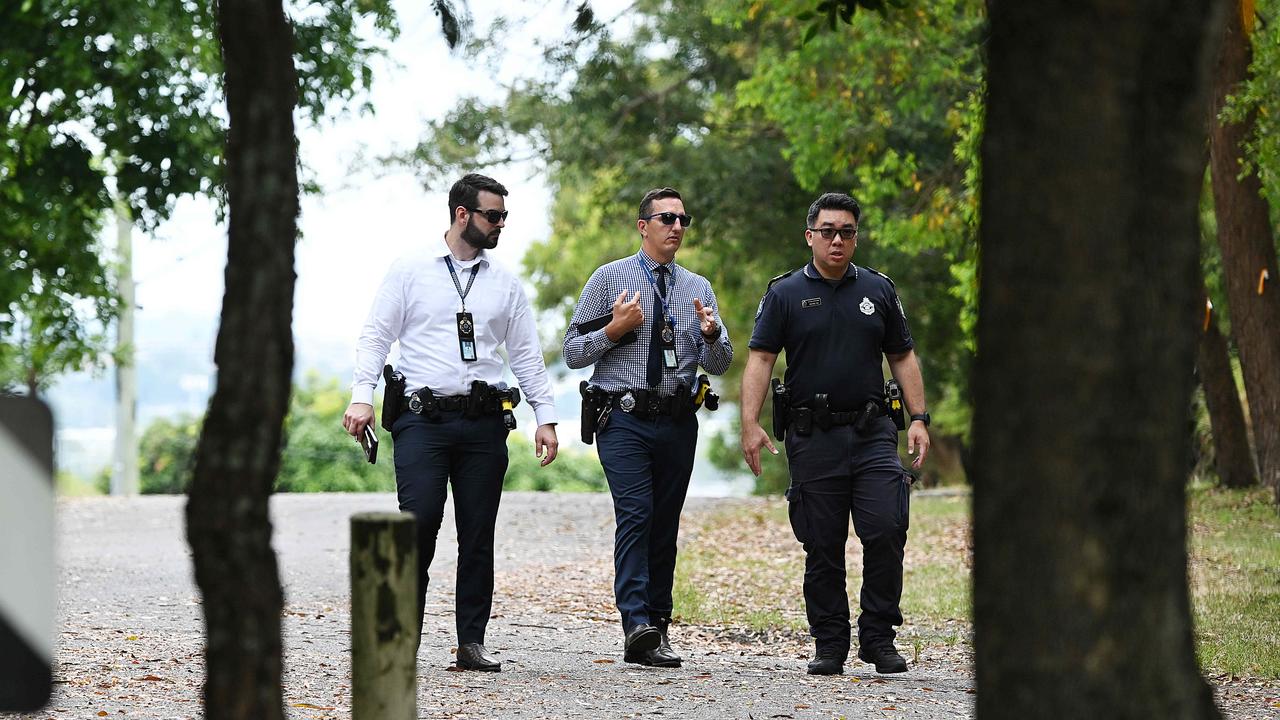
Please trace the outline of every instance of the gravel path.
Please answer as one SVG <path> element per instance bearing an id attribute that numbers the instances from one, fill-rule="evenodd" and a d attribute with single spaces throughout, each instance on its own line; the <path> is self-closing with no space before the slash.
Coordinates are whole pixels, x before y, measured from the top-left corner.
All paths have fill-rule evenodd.
<path id="1" fill-rule="evenodd" d="M 611 595 L 612 513 L 608 495 L 506 493 L 499 519 L 495 605 L 486 644 L 504 663 L 500 675 L 452 671 L 455 547 L 450 510 L 442 528 L 419 660 L 419 716 L 425 718 L 619 718 L 649 716 L 692 718 L 971 718 L 973 677 L 967 656 L 925 656 L 906 675 L 882 676 L 855 661 L 841 678 L 814 678 L 803 674 L 809 646 L 796 637 L 746 638 L 716 628 L 672 627 L 673 642 L 686 659 L 682 669 L 660 670 L 625 664 L 621 658 L 621 633 Z M 44 711 L 15 718 L 200 718 L 202 622 L 182 522 L 184 497 L 65 499 L 58 504 L 60 625 L 54 698 Z M 285 592 L 286 704 L 289 718 L 350 718 L 347 522 L 353 512 L 395 509 L 393 495 L 276 495 L 271 506 Z M 1241 705 L 1231 718 L 1270 717 L 1268 688 L 1235 688 Z M 686 520 L 727 504 L 759 501 L 689 499 Z M 1219 696 L 1229 702 L 1232 687 Z"/>

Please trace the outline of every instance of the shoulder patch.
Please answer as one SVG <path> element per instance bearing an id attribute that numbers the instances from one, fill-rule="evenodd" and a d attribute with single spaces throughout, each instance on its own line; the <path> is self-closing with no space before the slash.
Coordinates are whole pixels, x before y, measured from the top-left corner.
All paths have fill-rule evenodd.
<path id="1" fill-rule="evenodd" d="M 866 270 L 883 278 L 889 282 L 891 286 L 896 288 L 896 286 L 891 278 L 885 274 L 873 268 L 869 267 L 865 267 Z"/>
<path id="2" fill-rule="evenodd" d="M 787 277 L 797 271 L 793 269 L 785 273 L 779 275 L 772 278 L 768 284 L 768 287 L 772 287 L 772 285 Z"/>

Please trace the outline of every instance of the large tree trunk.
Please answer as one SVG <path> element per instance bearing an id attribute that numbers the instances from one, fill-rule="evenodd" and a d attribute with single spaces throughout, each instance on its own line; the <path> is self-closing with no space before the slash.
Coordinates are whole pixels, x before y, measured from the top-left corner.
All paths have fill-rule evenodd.
<path id="1" fill-rule="evenodd" d="M 230 128 L 226 155 L 229 204 L 229 246 L 221 324 L 216 345 L 217 384 L 201 433 L 187 511 L 187 529 L 206 620 L 206 680 L 204 690 L 206 717 L 211 719 L 270 720 L 283 718 L 281 636 L 282 594 L 271 540 L 268 501 L 279 464 L 283 422 L 288 404 L 293 357 L 291 326 L 298 191 L 292 114 L 296 100 L 296 82 L 292 58 L 292 33 L 279 0 L 220 0 L 218 10 Z"/>
<path id="2" fill-rule="evenodd" d="M 1187 584 L 1185 488 L 1189 451 L 1185 438 L 1193 379 L 1198 283 L 1197 201 L 1200 190 L 1211 43 L 1219 26 L 1212 2 L 1157 0 L 1033 3 L 1002 0 L 992 3 L 980 235 L 982 268 L 975 395 L 975 634 L 978 718 L 1212 718 L 1218 715 L 1195 660 Z"/>
<path id="3" fill-rule="evenodd" d="M 1257 475 L 1247 433 L 1247 429 L 1236 383 L 1230 360 L 1227 341 L 1219 329 L 1216 317 L 1209 315 L 1203 328 L 1197 348 L 1197 369 L 1203 389 L 1211 426 L 1215 465 L 1220 484 L 1226 487 L 1237 488 L 1249 487 L 1257 484 Z M 1205 296 L 1202 288 L 1201 297 Z"/>
<path id="4" fill-rule="evenodd" d="M 1218 116 L 1227 98 L 1247 76 L 1252 57 L 1251 42 L 1243 27 L 1243 9 L 1232 1 L 1215 69 L 1211 109 L 1213 114 L 1210 148 L 1212 184 L 1232 331 L 1239 352 L 1261 478 L 1275 493 L 1280 504 L 1280 330 L 1280 275 L 1277 270 L 1277 254 L 1258 177 L 1254 171 L 1240 177 L 1246 142 L 1256 133 L 1255 111 L 1251 111 L 1241 123 L 1218 122 Z M 1261 285 L 1260 277 L 1265 270 L 1270 279 Z"/>

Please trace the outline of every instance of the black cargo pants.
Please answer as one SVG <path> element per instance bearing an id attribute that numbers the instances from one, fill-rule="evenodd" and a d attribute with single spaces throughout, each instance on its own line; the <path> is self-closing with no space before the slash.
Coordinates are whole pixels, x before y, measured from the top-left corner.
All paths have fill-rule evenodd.
<path id="1" fill-rule="evenodd" d="M 847 659 L 851 637 L 850 612 L 846 585 L 845 551 L 850 517 L 863 548 L 863 581 L 860 596 L 859 641 L 864 647 L 892 641 L 903 620 L 900 609 L 903 575 L 903 559 L 909 520 L 909 477 L 897 456 L 897 430 L 886 416 L 873 421 L 862 435 L 846 424 L 824 431 L 816 427 L 808 437 L 788 432 L 785 443 L 792 482 L 787 491 L 792 529 L 806 551 L 804 593 L 808 622 L 819 653 Z"/>

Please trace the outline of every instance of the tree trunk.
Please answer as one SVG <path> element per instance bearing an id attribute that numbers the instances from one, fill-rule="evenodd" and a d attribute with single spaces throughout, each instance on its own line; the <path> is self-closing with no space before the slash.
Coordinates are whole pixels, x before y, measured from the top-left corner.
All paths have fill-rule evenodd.
<path id="1" fill-rule="evenodd" d="M 1215 466 L 1221 486 L 1235 488 L 1251 487 L 1257 483 L 1257 477 L 1238 391 L 1230 361 L 1227 342 L 1219 329 L 1216 317 L 1210 316 L 1199 339 L 1196 365 L 1205 396 L 1212 433 Z"/>
<path id="2" fill-rule="evenodd" d="M 1247 77 L 1252 58 L 1251 42 L 1243 26 L 1243 9 L 1231 1 L 1214 73 L 1210 146 L 1212 184 L 1232 332 L 1239 353 L 1262 482 L 1275 491 L 1276 502 L 1280 504 L 1280 331 L 1280 280 L 1275 243 L 1269 224 L 1269 211 L 1255 172 L 1240 177 L 1246 142 L 1256 134 L 1256 111 L 1252 111 L 1239 123 L 1219 122 L 1218 117 L 1228 95 Z M 1264 272 L 1270 277 L 1265 282 L 1260 278 Z"/>
<path id="3" fill-rule="evenodd" d="M 229 199 L 229 245 L 221 323 L 216 344 L 217 383 L 201 433 L 187 511 L 187 530 L 205 615 L 207 675 L 203 692 L 207 719 L 273 720 L 283 717 L 280 613 L 282 597 L 268 514 L 268 499 L 279 467 L 283 421 L 288 405 L 293 357 L 291 327 L 298 190 L 292 113 L 296 102 L 296 80 L 292 60 L 292 34 L 279 1 L 221 0 L 217 8 L 229 119 L 226 180 Z"/>
<path id="4" fill-rule="evenodd" d="M 1189 450 L 1185 437 L 1193 382 L 1198 280 L 1197 201 L 1201 187 L 1211 48 L 1219 26 L 1215 3 L 1165 1 L 1028 3 L 1000 0 L 991 6 L 987 113 L 982 152 L 981 280 L 974 427 L 975 644 L 978 718 L 1217 718 L 1211 692 L 1196 666 L 1187 583 L 1185 487 Z"/>

